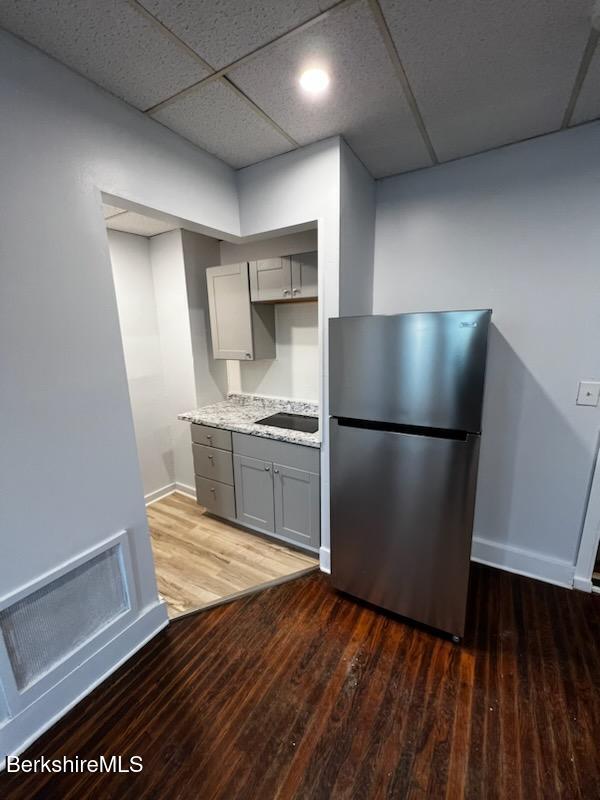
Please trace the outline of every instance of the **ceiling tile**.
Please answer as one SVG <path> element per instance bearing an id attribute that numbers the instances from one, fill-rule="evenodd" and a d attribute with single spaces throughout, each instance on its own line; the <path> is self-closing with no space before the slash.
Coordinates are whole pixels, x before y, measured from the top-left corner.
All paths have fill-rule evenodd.
<path id="1" fill-rule="evenodd" d="M 118 214 L 124 213 L 125 209 L 122 209 L 118 207 L 107 204 L 103 204 L 103 208 L 104 218 L 108 219 Z"/>
<path id="2" fill-rule="evenodd" d="M 338 0 L 256 0 L 252 3 L 245 0 L 181 0 L 177 3 L 170 0 L 140 0 L 144 7 L 154 15 L 214 67 L 218 69 L 234 61 L 313 17 L 334 4 Z"/>
<path id="3" fill-rule="evenodd" d="M 146 109 L 209 74 L 193 54 L 161 32 L 159 26 L 124 0 L 3 0 L 0 4 L 0 25 L 31 43 L 91 80 L 139 108 Z"/>
<path id="4" fill-rule="evenodd" d="M 195 144 L 212 153 L 234 167 L 239 168 L 290 150 L 293 146 L 267 122 L 255 112 L 250 104 L 242 98 L 222 80 L 218 79 L 209 82 L 198 89 L 177 99 L 153 113 L 152 117 Z"/>
<path id="5" fill-rule="evenodd" d="M 451 159 L 558 129 L 567 105 L 590 29 L 591 0 L 504 0 L 500 2 L 424 0 L 379 0 L 437 154 L 441 160 Z"/>
<path id="6" fill-rule="evenodd" d="M 600 117 L 600 43 L 597 43 L 594 54 L 588 68 L 587 74 L 584 80 L 572 117 L 571 124 L 577 124 L 595 119 Z"/>
<path id="7" fill-rule="evenodd" d="M 271 46 L 230 72 L 228 76 L 280 125 L 302 145 L 336 134 L 342 134 L 373 175 L 379 177 L 432 164 L 408 106 L 368 4 L 363 0 L 335 10 L 322 21 L 284 41 Z M 323 65 L 330 73 L 331 83 L 325 96 L 317 100 L 302 94 L 298 86 L 298 76 L 304 68 L 314 64 Z"/>
<path id="8" fill-rule="evenodd" d="M 127 212 L 107 219 L 106 224 L 108 229 L 135 234 L 147 237 L 156 235 L 176 229 L 178 226 L 172 223 L 157 219 L 133 212 Z"/>

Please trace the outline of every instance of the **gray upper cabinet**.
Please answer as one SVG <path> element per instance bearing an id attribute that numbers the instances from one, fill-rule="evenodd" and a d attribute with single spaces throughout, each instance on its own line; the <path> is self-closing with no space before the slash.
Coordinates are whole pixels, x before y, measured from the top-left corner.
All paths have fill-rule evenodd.
<path id="1" fill-rule="evenodd" d="M 320 541 L 320 511 L 319 478 L 316 474 L 274 463 L 273 472 L 275 523 L 275 533 L 299 544 L 315 548 L 319 547 Z"/>
<path id="2" fill-rule="evenodd" d="M 318 297 L 318 255 L 316 251 L 291 256 L 292 299 L 298 300 L 315 299 Z"/>
<path id="3" fill-rule="evenodd" d="M 250 262 L 250 279 L 251 301 L 255 303 L 269 303 L 317 299 L 318 295 L 317 267 L 318 255 L 316 251 L 294 255 L 260 260 Z"/>
<path id="4" fill-rule="evenodd" d="M 271 302 L 292 299 L 292 291 L 291 265 L 289 257 L 278 257 L 250 262 L 250 278 L 251 300 L 255 302 Z"/>
<path id="5" fill-rule="evenodd" d="M 250 301 L 248 262 L 207 268 L 206 272 L 213 353 L 215 359 L 247 360 L 275 358 L 275 336 L 274 313 L 272 306 L 253 306 Z"/>
<path id="6" fill-rule="evenodd" d="M 274 532 L 273 476 L 272 471 L 272 463 L 242 455 L 234 454 L 233 458 L 234 464 L 235 489 L 237 513 L 237 518 L 240 523 L 259 528 L 266 531 Z"/>

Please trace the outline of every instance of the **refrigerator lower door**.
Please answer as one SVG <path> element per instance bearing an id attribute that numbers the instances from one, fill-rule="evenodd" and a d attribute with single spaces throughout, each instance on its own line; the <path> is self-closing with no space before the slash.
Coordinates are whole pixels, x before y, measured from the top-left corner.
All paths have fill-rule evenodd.
<path id="1" fill-rule="evenodd" d="M 388 610 L 457 636 L 463 636 L 467 596 L 479 445 L 479 436 L 468 434 L 464 440 L 392 432 L 348 425 L 332 418 L 330 427 L 331 537 L 332 583 L 336 588 Z"/>

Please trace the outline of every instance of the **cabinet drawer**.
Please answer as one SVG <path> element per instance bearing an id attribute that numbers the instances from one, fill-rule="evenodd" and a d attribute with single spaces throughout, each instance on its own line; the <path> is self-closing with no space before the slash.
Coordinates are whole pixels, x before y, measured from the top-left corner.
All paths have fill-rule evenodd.
<path id="1" fill-rule="evenodd" d="M 269 461 L 318 474 L 320 473 L 320 450 L 316 448 L 245 434 L 233 432 L 233 449 L 235 453 L 253 458 Z"/>
<path id="2" fill-rule="evenodd" d="M 233 485 L 233 472 L 232 455 L 230 451 L 222 450 L 195 443 L 192 444 L 194 469 L 196 475 L 221 482 L 226 484 Z"/>
<path id="3" fill-rule="evenodd" d="M 231 432 L 229 431 L 200 424 L 192 423 L 191 430 L 192 441 L 195 443 L 230 451 L 232 450 L 232 441 Z"/>
<path id="4" fill-rule="evenodd" d="M 197 502 L 215 515 L 233 519 L 235 518 L 235 499 L 233 487 L 219 482 L 201 477 L 196 475 L 195 477 Z"/>

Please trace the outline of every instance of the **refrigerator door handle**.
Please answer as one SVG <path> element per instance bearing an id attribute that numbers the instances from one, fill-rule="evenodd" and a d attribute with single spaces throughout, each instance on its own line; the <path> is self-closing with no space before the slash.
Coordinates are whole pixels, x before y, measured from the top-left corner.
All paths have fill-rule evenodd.
<path id="1" fill-rule="evenodd" d="M 331 417 L 337 421 L 338 426 L 376 431 L 434 438 L 447 439 L 466 442 L 471 435 L 480 435 L 476 432 L 401 424 L 339 417 L 340 418 Z"/>

